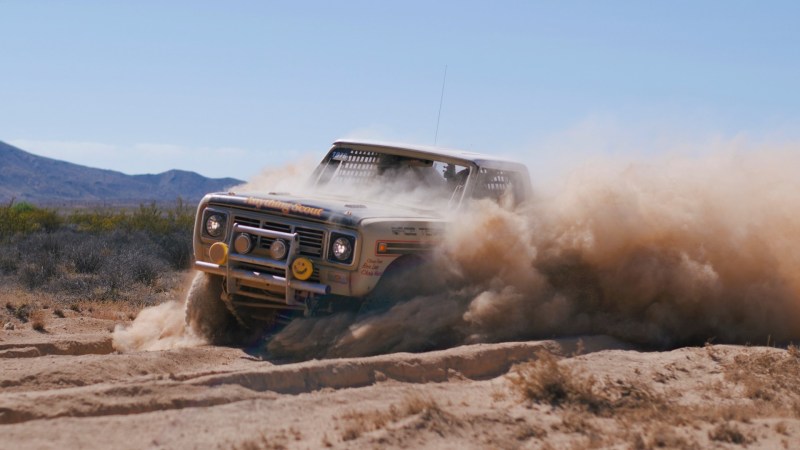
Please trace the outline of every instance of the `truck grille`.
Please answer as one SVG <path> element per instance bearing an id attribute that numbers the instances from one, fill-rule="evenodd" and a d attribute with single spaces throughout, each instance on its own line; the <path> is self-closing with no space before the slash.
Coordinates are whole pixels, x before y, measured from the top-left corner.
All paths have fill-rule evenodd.
<path id="1" fill-rule="evenodd" d="M 282 277 L 285 276 L 285 272 L 272 268 L 267 267 L 248 264 L 241 264 L 240 266 L 241 268 L 255 272 L 263 273 Z M 312 273 L 311 277 L 306 281 L 319 283 L 321 278 L 320 279 L 319 267 L 315 266 Z"/>
<path id="2" fill-rule="evenodd" d="M 324 231 L 302 227 L 296 227 L 295 230 L 298 234 L 300 247 L 299 252 L 304 255 L 321 257 L 322 253 L 324 238 Z"/>
<path id="3" fill-rule="evenodd" d="M 262 221 L 256 218 L 241 216 L 235 216 L 234 221 L 239 224 L 259 228 L 288 233 L 297 232 L 299 240 L 299 254 L 305 256 L 318 257 L 322 257 L 325 237 L 325 232 L 321 230 L 278 222 L 271 220 L 266 220 Z M 268 249 L 275 239 L 261 237 L 257 247 L 264 249 Z"/>

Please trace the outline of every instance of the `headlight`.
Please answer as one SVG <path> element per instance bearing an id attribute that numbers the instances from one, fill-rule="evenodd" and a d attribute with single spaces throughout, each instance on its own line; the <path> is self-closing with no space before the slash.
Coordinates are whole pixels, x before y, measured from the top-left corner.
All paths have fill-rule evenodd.
<path id="1" fill-rule="evenodd" d="M 332 253 L 335 259 L 341 262 L 345 262 L 349 261 L 352 255 L 353 248 L 352 243 L 350 238 L 343 236 L 341 236 L 334 239 L 331 248 Z"/>
<path id="2" fill-rule="evenodd" d="M 214 237 L 218 237 L 222 235 L 224 231 L 225 227 L 225 219 L 223 215 L 219 214 L 213 214 L 208 216 L 205 223 L 205 227 L 206 231 L 210 236 Z"/>

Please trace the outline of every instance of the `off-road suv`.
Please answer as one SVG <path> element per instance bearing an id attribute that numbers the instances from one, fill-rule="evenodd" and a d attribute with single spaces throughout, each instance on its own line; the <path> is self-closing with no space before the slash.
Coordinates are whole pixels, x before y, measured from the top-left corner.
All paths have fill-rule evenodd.
<path id="1" fill-rule="evenodd" d="M 259 194 L 240 192 L 214 193 L 206 195 L 198 206 L 193 237 L 195 268 L 207 274 L 202 282 L 194 286 L 187 302 L 187 322 L 222 321 L 221 314 L 236 318 L 244 325 L 255 319 L 270 321 L 276 318 L 276 312 L 298 311 L 310 314 L 379 303 L 382 298 L 406 288 L 421 289 L 425 283 L 406 279 L 411 271 L 424 275 L 426 256 L 446 232 L 446 225 L 453 212 L 468 205 L 471 199 L 488 198 L 514 206 L 529 198 L 530 182 L 526 167 L 521 164 L 475 153 L 425 147 L 345 140 L 338 140 L 311 175 L 304 194 L 273 192 Z M 217 305 L 199 304 L 211 301 Z"/>

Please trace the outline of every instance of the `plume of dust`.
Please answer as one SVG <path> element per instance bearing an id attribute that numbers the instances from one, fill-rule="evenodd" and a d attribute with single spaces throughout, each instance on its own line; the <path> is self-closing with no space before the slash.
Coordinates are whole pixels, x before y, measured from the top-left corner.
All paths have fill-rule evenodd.
<path id="1" fill-rule="evenodd" d="M 121 352 L 140 351 L 155 351 L 203 345 L 209 341 L 200 333 L 195 332 L 191 326 L 187 326 L 186 319 L 186 301 L 190 298 L 200 298 L 209 292 L 207 288 L 203 274 L 198 272 L 194 277 L 183 301 L 172 300 L 161 304 L 143 309 L 137 316 L 131 324 L 127 326 L 117 325 L 112 334 L 112 342 L 114 349 Z"/>
<path id="2" fill-rule="evenodd" d="M 436 257 L 439 268 L 429 277 L 445 274 L 449 288 L 442 294 L 411 299 L 384 313 L 364 316 L 347 315 L 294 320 L 267 345 L 272 354 L 297 358 L 366 355 L 397 351 L 418 351 L 461 344 L 602 333 L 657 349 L 712 340 L 731 343 L 800 341 L 800 177 L 795 173 L 800 165 L 800 151 L 786 149 L 726 150 L 693 157 L 654 157 L 645 162 L 610 161 L 575 170 L 566 180 L 559 180 L 562 189 L 545 198 L 537 197 L 525 208 L 513 211 L 487 201 L 477 201 L 451 222 Z"/>
<path id="3" fill-rule="evenodd" d="M 231 191 L 237 192 L 242 191 L 259 193 L 278 192 L 283 192 L 302 193 L 308 189 L 307 182 L 309 176 L 317 166 L 317 162 L 311 156 L 306 156 L 299 160 L 281 167 L 266 167 L 257 175 L 253 177 L 245 183 L 231 188 Z"/>

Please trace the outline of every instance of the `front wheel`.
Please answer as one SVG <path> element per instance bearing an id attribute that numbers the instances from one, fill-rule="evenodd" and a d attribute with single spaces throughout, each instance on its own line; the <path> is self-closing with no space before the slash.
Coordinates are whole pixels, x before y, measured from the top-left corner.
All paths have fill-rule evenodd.
<path id="1" fill-rule="evenodd" d="M 185 326 L 199 336 L 206 339 L 213 344 L 225 344 L 231 341 L 232 331 L 239 325 L 222 300 L 223 284 L 223 277 L 199 271 L 195 276 L 186 297 L 185 308 Z"/>

